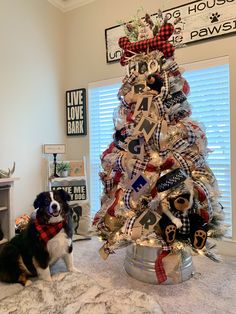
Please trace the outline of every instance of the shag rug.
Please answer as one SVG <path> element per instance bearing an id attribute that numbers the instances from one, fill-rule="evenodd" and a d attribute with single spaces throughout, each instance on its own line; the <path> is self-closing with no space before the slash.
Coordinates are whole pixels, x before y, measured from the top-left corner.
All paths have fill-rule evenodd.
<path id="1" fill-rule="evenodd" d="M 151 313 L 200 314 L 236 314 L 236 257 L 222 256 L 222 263 L 216 263 L 204 256 L 193 256 L 194 276 L 185 282 L 175 285 L 151 285 L 137 280 L 128 275 L 124 268 L 124 261 L 126 253 L 126 249 L 117 250 L 116 254 L 111 255 L 106 261 L 102 260 L 98 252 L 102 243 L 94 236 L 91 240 L 78 241 L 74 242 L 74 262 L 76 267 L 81 273 L 67 274 L 64 262 L 60 259 L 52 268 L 53 282 L 43 282 L 36 279 L 31 286 L 24 288 L 19 284 L 7 284 L 0 282 L 0 314 L 38 314 L 61 314 L 72 314 L 76 313 L 101 314 Z"/>
<path id="2" fill-rule="evenodd" d="M 124 314 L 141 313 L 145 314 L 152 313 L 159 314 L 163 313 L 158 303 L 151 297 L 145 293 L 129 289 L 110 289 L 100 286 L 95 280 L 84 274 L 80 273 L 64 273 L 54 274 L 52 282 L 45 282 L 41 280 L 35 280 L 30 286 L 22 288 L 18 292 L 19 285 L 16 293 L 0 301 L 0 313 L 3 314 L 9 313 L 14 314 L 49 314 L 53 313 L 58 314 L 72 314 L 76 313 L 85 314 L 114 314 Z M 5 288 L 10 287 L 6 285 Z"/>

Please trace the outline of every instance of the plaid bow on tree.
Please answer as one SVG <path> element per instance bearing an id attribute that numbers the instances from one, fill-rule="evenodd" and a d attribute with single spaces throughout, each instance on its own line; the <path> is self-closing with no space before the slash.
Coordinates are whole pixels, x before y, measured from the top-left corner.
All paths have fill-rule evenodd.
<path id="1" fill-rule="evenodd" d="M 132 53 L 138 53 L 145 52 L 148 50 L 150 52 L 154 50 L 158 50 L 162 52 L 164 56 L 164 57 L 168 58 L 172 56 L 174 52 L 175 49 L 173 45 L 169 42 L 168 43 L 168 38 L 173 34 L 174 30 L 174 26 L 169 23 L 165 23 L 167 24 L 162 25 L 158 33 L 155 37 L 148 39 L 135 42 L 130 42 L 129 38 L 127 37 L 121 37 L 119 40 L 119 45 L 124 51 L 123 55 L 121 57 L 120 62 L 122 66 L 127 65 L 126 58 L 132 56 Z"/>

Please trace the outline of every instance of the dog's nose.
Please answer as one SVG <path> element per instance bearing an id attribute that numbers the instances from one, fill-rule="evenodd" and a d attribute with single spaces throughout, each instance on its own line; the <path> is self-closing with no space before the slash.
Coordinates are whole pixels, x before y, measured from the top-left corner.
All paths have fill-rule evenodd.
<path id="1" fill-rule="evenodd" d="M 52 201 L 54 202 L 51 202 L 49 209 L 49 213 L 54 216 L 58 216 L 60 212 L 60 204 L 56 201 Z"/>
<path id="2" fill-rule="evenodd" d="M 54 211 L 57 210 L 58 207 L 57 204 L 54 203 L 54 205 L 53 203 L 51 207 Z"/>

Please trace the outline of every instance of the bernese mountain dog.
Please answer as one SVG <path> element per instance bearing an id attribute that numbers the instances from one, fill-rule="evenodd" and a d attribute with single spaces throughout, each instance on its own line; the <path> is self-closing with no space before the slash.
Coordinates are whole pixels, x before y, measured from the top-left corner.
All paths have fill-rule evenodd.
<path id="1" fill-rule="evenodd" d="M 70 195 L 62 189 L 49 192 L 43 192 L 38 195 L 34 202 L 35 214 L 31 218 L 26 228 L 19 234 L 13 237 L 9 242 L 2 246 L 0 254 L 0 280 L 5 282 L 14 283 L 20 283 L 25 286 L 32 282 L 27 278 L 37 276 L 42 280 L 51 281 L 51 276 L 49 267 L 56 262 L 59 258 L 63 258 L 65 262 L 68 271 L 72 272 L 76 270 L 73 263 L 72 246 L 72 237 L 73 233 L 72 218 L 72 211 L 68 203 L 70 200 Z"/>

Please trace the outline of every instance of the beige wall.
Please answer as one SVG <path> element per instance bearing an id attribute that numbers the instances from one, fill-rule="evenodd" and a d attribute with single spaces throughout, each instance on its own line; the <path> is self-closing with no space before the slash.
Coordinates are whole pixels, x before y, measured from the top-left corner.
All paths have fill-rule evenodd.
<path id="1" fill-rule="evenodd" d="M 0 127 L 0 168 L 10 167 L 15 160 L 17 169 L 15 175 L 21 178 L 16 184 L 15 195 L 17 214 L 25 212 L 32 203 L 36 194 L 44 189 L 45 170 L 43 166 L 41 147 L 43 143 L 55 143 L 66 142 L 68 151 L 67 159 L 76 159 L 85 155 L 89 162 L 89 135 L 82 137 L 65 137 L 65 113 L 64 94 L 65 90 L 83 87 L 87 88 L 88 83 L 123 76 L 125 71 L 118 63 L 112 64 L 106 64 L 104 30 L 113 26 L 121 20 L 128 21 L 141 6 L 150 14 L 156 13 L 158 8 L 167 9 L 181 4 L 188 1 L 126 0 L 99 0 L 64 14 L 44 0 L 0 0 L 0 36 L 1 40 L 0 59 L 1 74 L 0 113 L 1 120 Z M 229 56 L 230 66 L 231 106 L 231 127 L 232 161 L 236 159 L 236 126 L 233 119 L 236 115 L 236 77 L 235 34 L 228 37 L 214 39 L 197 43 L 176 51 L 176 58 L 179 63 L 186 63 L 223 56 Z M 236 178 L 232 175 L 232 193 L 236 190 Z M 236 174 L 236 165 L 232 162 L 232 173 Z M 236 208 L 236 200 L 233 198 L 233 208 Z M 233 221 L 236 221 L 235 209 Z"/>
<path id="2" fill-rule="evenodd" d="M 0 169 L 10 168 L 15 160 L 16 164 L 15 176 L 21 179 L 15 183 L 15 216 L 28 211 L 36 195 L 44 189 L 44 175 L 45 171 L 43 167 L 41 146 L 45 143 L 59 143 L 64 141 L 64 114 L 63 99 L 64 95 L 63 88 L 63 71 L 64 49 L 63 43 L 64 35 L 64 15 L 45 0 L 0 0 L 0 36 L 1 40 L 0 57 L 0 148 Z"/>
<path id="3" fill-rule="evenodd" d="M 150 14 L 156 13 L 158 8 L 165 10 L 190 1 L 178 1 L 134 0 L 130 1 L 124 0 L 115 1 L 107 0 L 100 0 L 66 14 L 66 51 L 65 68 L 66 89 L 79 88 L 83 87 L 87 88 L 88 83 L 112 78 L 119 77 L 124 75 L 124 70 L 118 63 L 114 64 L 106 64 L 104 29 L 117 25 L 118 21 L 122 20 L 126 21 L 130 20 L 141 6 Z M 176 59 L 178 63 L 182 64 L 224 56 L 228 56 L 230 64 L 231 107 L 231 131 L 232 153 L 232 161 L 236 160 L 236 142 L 235 138 L 236 130 L 236 125 L 233 118 L 236 114 L 235 103 L 236 105 L 236 75 L 236 57 L 235 53 L 236 43 L 236 39 L 235 34 L 227 37 L 204 41 L 193 44 L 181 49 L 176 49 Z M 82 138 L 68 138 L 69 158 L 76 158 L 85 155 L 89 158 L 89 136 Z M 236 186 L 236 177 L 232 175 L 232 195 Z M 232 173 L 236 173 L 236 167 L 234 162 L 232 162 Z M 233 208 L 236 208 L 236 200 L 233 198 Z M 233 221 L 236 221 L 236 214 L 234 209 L 234 214 Z M 233 238 L 236 239 L 236 233 Z"/>

